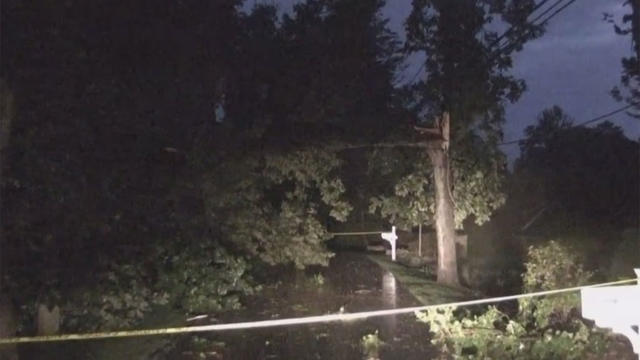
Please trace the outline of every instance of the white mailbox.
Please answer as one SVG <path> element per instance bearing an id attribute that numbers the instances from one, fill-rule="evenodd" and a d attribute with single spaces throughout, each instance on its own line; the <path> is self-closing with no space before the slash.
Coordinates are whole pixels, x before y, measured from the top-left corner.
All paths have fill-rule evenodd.
<path id="1" fill-rule="evenodd" d="M 390 243 L 391 247 L 392 261 L 396 261 L 396 241 L 398 237 L 397 238 L 396 231 L 396 227 L 392 225 L 392 231 L 390 232 L 382 232 L 381 235 L 382 238 Z"/>
<path id="2" fill-rule="evenodd" d="M 602 287 L 592 288 L 586 288 L 581 290 L 582 313 L 583 318 L 593 320 L 598 327 L 609 328 L 614 332 L 625 336 L 629 339 L 632 345 L 634 353 L 638 354 L 640 360 L 640 333 L 638 327 L 640 324 L 640 282 L 639 285 Z M 635 269 L 635 273 L 640 278 L 640 269 Z"/>

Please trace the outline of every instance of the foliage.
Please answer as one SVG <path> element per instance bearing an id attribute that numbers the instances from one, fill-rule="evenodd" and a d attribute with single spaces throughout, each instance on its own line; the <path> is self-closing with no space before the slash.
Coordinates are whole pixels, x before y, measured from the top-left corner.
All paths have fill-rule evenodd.
<path id="1" fill-rule="evenodd" d="M 580 258 L 577 251 L 569 246 L 563 245 L 556 241 L 550 241 L 546 244 L 538 247 L 531 246 L 528 251 L 528 257 L 525 267 L 526 271 L 523 275 L 523 289 L 525 293 L 540 291 L 551 290 L 568 287 L 587 285 L 593 274 L 585 270 L 583 266 L 584 260 Z M 558 295 L 548 299 L 539 300 L 525 299 L 520 300 L 521 312 L 531 312 L 538 328 L 547 328 L 552 320 L 562 325 L 573 320 L 576 314 L 571 314 L 580 304 L 579 294 L 571 293 Z"/>
<path id="2" fill-rule="evenodd" d="M 207 177 L 206 201 L 212 225 L 218 226 L 233 246 L 270 264 L 283 264 L 292 263 L 300 268 L 313 264 L 326 264 L 331 255 L 324 247 L 324 243 L 330 237 L 323 223 L 326 216 L 341 221 L 345 220 L 352 207 L 340 198 L 344 191 L 343 183 L 333 174 L 341 162 L 330 152 L 308 150 L 279 155 L 268 155 L 263 158 L 250 158 L 241 163 L 227 164 L 223 171 L 224 177 L 218 177 L 219 171 Z"/>
<path id="3" fill-rule="evenodd" d="M 432 342 L 440 347 L 444 354 L 452 355 L 457 358 L 468 358 L 491 359 L 501 358 L 522 359 L 582 359 L 588 354 L 602 354 L 607 343 L 607 338 L 602 334 L 593 330 L 581 319 L 577 310 L 579 303 L 579 297 L 573 294 L 542 298 L 519 299 L 519 311 L 513 315 L 506 314 L 493 305 L 480 314 L 472 314 L 468 311 L 456 311 L 453 307 L 442 310 L 431 310 L 418 314 L 419 321 L 428 322 L 434 335 Z M 554 289 L 562 287 L 584 285 L 592 275 L 583 269 L 574 251 L 562 246 L 558 242 L 552 241 L 545 245 L 530 248 L 523 278 L 525 292 Z"/>
<path id="4" fill-rule="evenodd" d="M 65 325 L 68 329 L 87 330 L 130 328 L 140 322 L 146 314 L 159 306 L 168 305 L 181 308 L 188 313 L 211 312 L 238 308 L 240 304 L 240 296 L 253 293 L 254 289 L 247 274 L 247 264 L 243 259 L 234 257 L 211 241 L 202 241 L 192 245 L 188 245 L 182 248 L 174 245 L 160 248 L 153 263 L 158 265 L 156 269 L 150 269 L 140 264 L 112 265 L 110 271 L 99 272 L 95 279 L 101 284 L 99 288 L 87 288 L 73 296 L 65 299 L 64 308 Z M 156 277 L 158 281 L 153 281 L 150 277 Z M 184 243 L 175 240 L 175 244 Z"/>
<path id="5" fill-rule="evenodd" d="M 382 195 L 371 197 L 369 211 L 372 215 L 379 211 L 381 217 L 388 219 L 390 223 L 404 229 L 410 229 L 416 225 L 430 223 L 434 215 L 435 207 L 433 194 L 432 179 L 430 175 L 430 170 L 419 164 L 413 172 L 400 178 L 395 184 L 393 191 L 393 195 L 389 196 Z"/>
<path id="6" fill-rule="evenodd" d="M 361 340 L 361 347 L 367 359 L 378 359 L 380 348 L 385 344 L 379 337 L 377 329 L 374 333 L 364 335 Z"/>
<path id="7" fill-rule="evenodd" d="M 469 135 L 467 140 L 463 142 L 453 150 L 452 168 L 453 186 L 452 193 L 455 205 L 455 219 L 457 226 L 461 227 L 464 220 L 472 215 L 476 224 L 481 225 L 488 221 L 492 213 L 506 202 L 506 196 L 504 192 L 504 183 L 506 158 L 504 154 L 493 146 L 490 142 L 486 142 L 477 137 Z"/>
<path id="8" fill-rule="evenodd" d="M 171 295 L 171 302 L 189 313 L 206 313 L 239 308 L 242 295 L 252 294 L 254 289 L 247 274 L 248 270 L 247 262 L 242 258 L 232 256 L 217 244 L 204 241 L 184 250 L 166 253 L 165 267 L 159 277 L 158 288 L 163 289 Z"/>
<path id="9" fill-rule="evenodd" d="M 325 280 L 324 276 L 320 273 L 318 273 L 313 275 L 313 283 L 317 286 L 319 287 L 324 285 L 325 284 Z"/>
<path id="10" fill-rule="evenodd" d="M 322 137 L 323 131 L 305 131 L 305 126 L 313 126 L 317 129 L 329 129 L 332 137 L 360 140 L 383 135 L 396 124 L 389 115 L 392 109 L 393 84 L 395 73 L 402 59 L 399 52 L 399 42 L 396 35 L 388 29 L 388 20 L 381 17 L 381 10 L 386 2 L 381 0 L 308 0 L 297 3 L 294 7 L 292 15 L 284 14 L 281 29 L 286 54 L 276 66 L 281 68 L 272 87 L 275 95 L 275 106 L 269 108 L 274 114 L 274 123 L 279 123 L 280 128 L 293 126 L 296 140 Z M 280 142 L 288 135 L 278 132 Z M 273 52 L 282 53 L 282 47 L 275 47 Z"/>
<path id="11" fill-rule="evenodd" d="M 149 274 L 144 274 L 141 268 L 135 265 L 121 265 L 115 266 L 109 271 L 98 274 L 95 280 L 102 286 L 78 294 L 66 300 L 63 308 L 65 327 L 69 329 L 78 329 L 92 331 L 105 328 L 110 330 L 128 328 L 136 324 L 156 305 L 166 305 L 169 298 L 169 293 L 155 291 L 146 284 L 143 279 Z"/>
<path id="12" fill-rule="evenodd" d="M 453 194 L 455 209 L 454 215 L 457 228 L 461 228 L 464 220 L 470 216 L 474 217 L 476 223 L 480 225 L 488 221 L 491 214 L 505 202 L 506 198 L 502 188 L 503 180 L 503 171 L 498 169 L 497 162 L 504 157 L 500 154 L 493 154 L 494 160 L 483 159 L 484 151 L 488 151 L 480 144 L 472 146 L 455 148 L 452 164 Z M 370 213 L 379 212 L 381 216 L 400 228 L 409 229 L 419 224 L 429 225 L 433 223 L 435 207 L 432 171 L 429 165 L 424 162 L 417 162 L 412 166 L 405 165 L 406 174 L 395 181 L 392 195 L 382 195 L 370 198 Z M 387 164 L 392 170 L 387 169 L 387 173 L 393 173 L 393 164 L 381 162 L 376 166 L 381 167 Z M 475 146 L 479 151 L 470 151 L 465 149 Z"/>
<path id="13" fill-rule="evenodd" d="M 631 56 L 622 58 L 622 73 L 620 78 L 623 89 L 617 86 L 612 89 L 611 93 L 614 98 L 619 101 L 624 101 L 638 109 L 640 97 L 640 26 L 637 19 L 640 11 L 640 5 L 635 1 L 624 1 L 623 5 L 631 7 L 630 12 L 623 15 L 621 23 L 617 23 L 612 14 L 604 13 L 604 20 L 612 24 L 616 34 L 626 36 L 630 34 L 631 43 L 633 52 Z M 629 113 L 633 116 L 640 117 L 640 114 Z"/>
<path id="14" fill-rule="evenodd" d="M 412 52 L 424 51 L 426 78 L 416 86 L 417 97 L 430 117 L 439 116 L 442 111 L 450 111 L 452 119 L 451 127 L 453 139 L 466 133 L 476 125 L 474 131 L 485 132 L 489 137 L 497 138 L 504 114 L 504 101 L 516 101 L 525 89 L 524 82 L 511 76 L 508 72 L 512 66 L 512 52 L 522 50 L 522 43 L 542 35 L 541 27 L 528 22 L 527 18 L 536 5 L 533 0 L 521 1 L 502 0 L 498 1 L 474 0 L 451 1 L 431 0 L 413 1 L 413 7 L 405 26 L 407 34 L 406 49 Z M 507 46 L 501 41 L 493 23 L 496 19 L 513 28 L 506 34 Z"/>
<path id="15" fill-rule="evenodd" d="M 562 245 L 557 241 L 550 241 L 546 244 L 538 247 L 530 246 L 528 252 L 528 259 L 525 265 L 526 271 L 523 276 L 524 292 L 530 292 L 550 290 L 564 287 L 585 285 L 594 274 L 584 270 L 582 264 L 584 259 L 580 259 L 576 250 Z"/>
<path id="16" fill-rule="evenodd" d="M 640 242 L 637 240 L 640 239 L 640 228 L 636 228 L 634 229 L 626 229 L 622 234 L 622 239 L 612 255 L 610 269 L 609 267 L 608 275 L 613 278 L 634 276 L 632 269 L 640 264 Z"/>
<path id="17" fill-rule="evenodd" d="M 328 138 L 357 139 L 379 136 L 395 124 L 388 115 L 392 107 L 393 83 L 395 72 L 401 60 L 397 36 L 388 29 L 388 21 L 381 16 L 383 0 L 364 0 L 355 2 L 348 0 L 309 0 L 296 2 L 291 13 L 284 13 L 279 22 L 275 6 L 256 5 L 251 13 L 243 17 L 246 23 L 244 33 L 238 41 L 239 55 L 231 63 L 232 70 L 228 73 L 220 92 L 224 92 L 225 125 L 241 131 L 257 140 L 268 139 L 280 144 L 320 141 Z"/>

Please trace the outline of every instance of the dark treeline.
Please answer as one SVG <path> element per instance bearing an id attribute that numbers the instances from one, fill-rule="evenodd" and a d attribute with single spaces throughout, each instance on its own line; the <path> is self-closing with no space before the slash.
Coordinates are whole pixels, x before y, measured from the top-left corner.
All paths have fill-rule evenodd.
<path id="1" fill-rule="evenodd" d="M 604 122 L 592 128 L 580 127 L 573 127 L 573 120 L 556 106 L 542 112 L 536 125 L 526 128 L 526 139 L 520 142 L 521 154 L 514 166 L 514 185 L 513 196 L 518 204 L 533 210 L 545 208 L 546 216 L 552 220 L 554 224 L 546 223 L 550 231 L 558 231 L 561 227 L 566 231 L 575 231 L 582 227 L 588 230 L 638 227 L 640 190 L 637 186 L 640 182 L 640 154 L 637 141 L 630 140 L 623 133 L 621 129 L 610 122 Z"/>
<path id="2" fill-rule="evenodd" d="M 403 119 L 394 103 L 394 78 L 401 59 L 398 41 L 379 14 L 383 1 L 311 1 L 296 6 L 294 14 L 279 18 L 275 7 L 259 6 L 246 13 L 241 10 L 239 1 L 136 2 L 112 0 L 95 2 L 31 2 L 9 1 L 3 2 L 2 71 L 7 97 L 12 96 L 11 131 L 4 157 L 2 265 L 7 286 L 18 304 L 32 304 L 36 301 L 63 303 L 72 291 L 90 286 L 104 275 L 130 264 L 145 283 L 154 283 L 167 270 L 166 261 L 180 247 L 222 247 L 215 238 L 220 229 L 204 220 L 203 177 L 206 172 L 217 178 L 233 177 L 235 171 L 220 164 L 242 162 L 243 155 L 285 149 L 332 139 L 376 139 L 387 133 Z M 245 252 L 232 244 L 223 247 L 239 257 Z M 126 286 L 128 279 L 113 285 Z"/>

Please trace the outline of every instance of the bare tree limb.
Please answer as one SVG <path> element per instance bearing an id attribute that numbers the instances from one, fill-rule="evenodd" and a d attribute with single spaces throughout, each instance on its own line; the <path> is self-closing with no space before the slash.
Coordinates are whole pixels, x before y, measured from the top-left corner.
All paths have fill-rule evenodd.
<path id="1" fill-rule="evenodd" d="M 547 210 L 547 206 L 544 206 L 537 212 L 535 214 L 521 229 L 520 231 L 524 232 L 525 231 L 538 220 L 539 217 Z"/>
<path id="2" fill-rule="evenodd" d="M 407 142 L 387 142 L 383 143 L 361 144 L 347 144 L 331 145 L 325 148 L 338 151 L 359 149 L 370 148 L 403 148 L 401 147 L 410 148 L 421 148 L 425 149 L 432 148 L 437 148 L 439 145 L 437 140 L 435 141 Z"/>

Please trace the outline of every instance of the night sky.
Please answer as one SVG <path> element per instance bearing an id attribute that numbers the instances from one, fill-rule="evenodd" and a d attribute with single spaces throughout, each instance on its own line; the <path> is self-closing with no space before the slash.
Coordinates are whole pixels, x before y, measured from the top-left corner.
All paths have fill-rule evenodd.
<path id="1" fill-rule="evenodd" d="M 624 13 L 629 11 L 629 7 L 623 6 L 623 0 L 578 0 L 552 19 L 542 37 L 526 44 L 523 51 L 515 55 L 513 74 L 527 82 L 528 89 L 516 104 L 508 105 L 504 133 L 505 141 L 522 138 L 524 128 L 534 123 L 538 114 L 547 107 L 559 105 L 578 123 L 619 108 L 625 104 L 615 101 L 609 94 L 610 90 L 619 83 L 621 71 L 621 58 L 630 54 L 632 49 L 629 37 L 615 34 L 612 25 L 603 21 L 603 13 L 612 13 L 618 22 Z M 383 14 L 390 19 L 390 26 L 400 37 L 404 38 L 403 24 L 411 9 L 411 0 L 388 0 Z M 621 112 L 610 119 L 622 127 L 630 139 L 638 139 L 640 135 L 640 121 Z M 407 81 L 413 77 L 421 63 L 421 57 L 417 54 L 407 60 L 407 66 L 402 77 Z M 281 11 L 288 12 L 298 0 L 262 0 L 257 3 L 276 4 Z M 512 160 L 519 153 L 518 145 L 503 147 Z M 245 4 L 245 8 L 251 8 L 255 2 L 248 0 Z"/>

